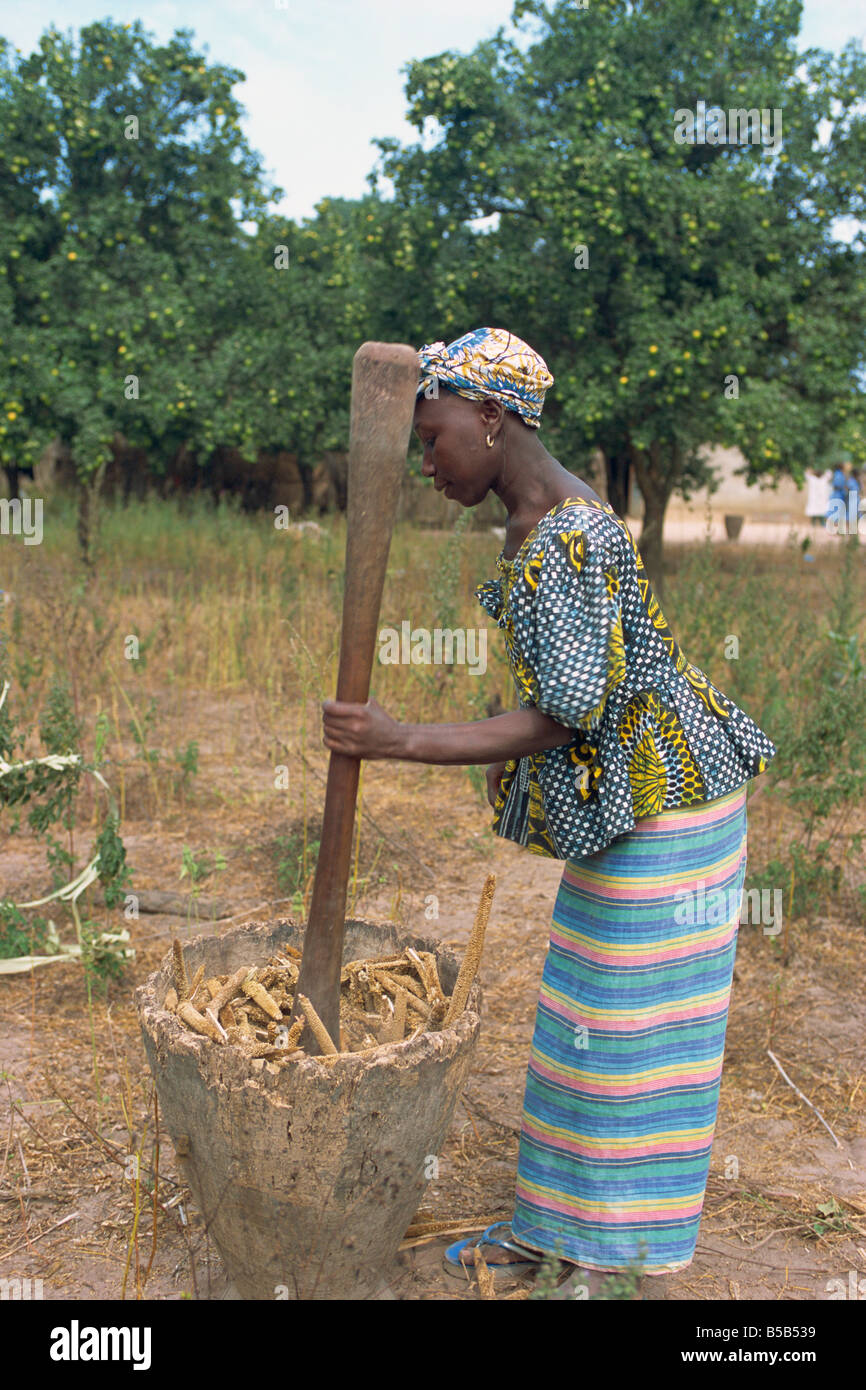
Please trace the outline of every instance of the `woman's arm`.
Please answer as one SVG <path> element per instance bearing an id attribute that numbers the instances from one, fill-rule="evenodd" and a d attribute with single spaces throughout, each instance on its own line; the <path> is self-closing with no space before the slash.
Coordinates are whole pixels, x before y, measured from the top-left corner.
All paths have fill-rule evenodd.
<path id="1" fill-rule="evenodd" d="M 457 724 L 402 725 L 404 751 L 399 756 L 406 760 L 426 763 L 468 765 L 503 761 L 563 745 L 575 738 L 575 733 L 532 706 L 479 721 Z"/>
<path id="2" fill-rule="evenodd" d="M 363 705 L 326 699 L 323 704 L 324 745 L 333 751 L 358 758 L 403 760 L 445 765 L 482 765 L 521 756 L 568 743 L 575 737 L 575 732 L 531 706 L 483 720 L 459 724 L 405 724 L 394 720 L 374 699 Z"/>

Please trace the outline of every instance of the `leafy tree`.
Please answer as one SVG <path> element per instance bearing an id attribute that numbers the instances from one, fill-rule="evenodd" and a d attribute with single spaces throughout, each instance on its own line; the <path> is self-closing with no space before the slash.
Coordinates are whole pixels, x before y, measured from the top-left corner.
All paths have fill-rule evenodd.
<path id="1" fill-rule="evenodd" d="M 250 460 L 261 450 L 293 447 L 308 486 L 314 455 L 346 441 L 352 354 L 370 331 L 365 321 L 369 300 L 386 298 L 387 281 L 368 282 L 361 248 L 381 238 L 380 200 L 322 200 L 314 217 L 297 226 L 268 212 L 278 189 L 265 187 L 257 159 L 243 142 L 232 88 L 244 74 L 204 60 L 188 31 L 179 31 L 166 46 L 157 45 L 140 26 L 105 23 L 84 27 L 77 42 L 50 29 L 29 58 L 16 60 L 5 44 L 0 104 L 0 179 L 8 185 L 10 217 L 0 236 L 0 346 L 6 357 L 0 384 L 8 414 L 0 424 L 0 461 L 30 465 L 55 434 L 70 449 L 83 484 L 80 532 L 84 553 L 89 549 L 94 499 L 113 448 L 120 444 L 145 450 L 154 472 L 163 472 L 182 450 L 202 462 L 220 446 L 237 448 Z"/>
<path id="2" fill-rule="evenodd" d="M 275 217 L 260 223 L 256 246 L 256 267 L 248 282 L 249 301 L 256 308 L 248 317 L 247 346 L 242 373 L 234 378 L 249 410 L 249 437 L 267 448 L 281 447 L 290 438 L 304 475 L 323 449 L 343 449 L 348 438 L 352 357 L 363 340 L 408 341 L 420 345 L 429 331 L 431 300 L 437 300 L 418 247 L 435 250 L 447 229 L 423 208 L 405 208 L 372 192 L 360 199 L 324 198 L 316 205 L 315 216 L 297 225 Z M 439 284 L 442 307 L 449 303 L 450 275 L 446 268 Z M 274 270 L 281 254 L 288 253 L 288 266 Z M 468 231 L 459 230 L 467 245 L 474 239 Z M 220 420 L 221 439 L 231 422 Z M 266 379 L 267 394 L 256 386 Z"/>
<path id="3" fill-rule="evenodd" d="M 410 117 L 423 139 L 407 147 L 381 140 L 378 176 L 391 180 L 407 227 L 446 223 L 455 240 L 432 247 L 415 233 L 410 250 L 448 325 L 505 324 L 543 351 L 557 380 L 544 414 L 561 459 L 585 467 L 595 446 L 605 453 L 610 498 L 623 511 L 629 470 L 634 469 L 645 502 L 641 551 L 655 581 L 661 579 L 663 518 L 670 496 L 712 481 L 701 445 L 739 446 L 747 460 L 749 481 L 794 475 L 863 415 L 862 367 L 866 303 L 862 230 L 848 246 L 833 239 L 836 218 L 863 216 L 866 123 L 856 107 L 866 93 L 866 61 L 853 42 L 839 56 L 795 49 L 802 7 L 796 0 L 594 0 L 586 8 L 561 0 L 548 10 L 540 0 L 517 0 L 514 39 L 502 30 L 467 55 L 447 53 L 409 64 L 406 89 Z M 745 142 L 679 143 L 682 110 L 696 111 L 699 99 L 711 107 L 782 112 L 782 145 L 774 150 Z M 455 233 L 471 232 L 471 250 Z"/>
<path id="4" fill-rule="evenodd" d="M 83 27 L 77 40 L 52 28 L 42 35 L 35 53 L 17 59 L 3 40 L 0 70 L 0 185 L 9 214 L 0 228 L 0 395 L 5 406 L 0 424 L 0 461 L 29 463 L 55 434 L 72 450 L 79 478 L 95 492 L 117 436 L 167 457 L 182 444 L 212 439 L 214 413 L 226 396 L 231 355 L 213 351 L 235 327 L 239 292 L 234 273 L 247 237 L 239 224 L 263 214 L 268 198 L 258 160 L 245 145 L 232 88 L 243 76 L 235 69 L 208 63 L 195 49 L 191 32 L 179 30 L 167 45 L 156 45 L 138 22 L 122 26 L 108 21 Z"/>

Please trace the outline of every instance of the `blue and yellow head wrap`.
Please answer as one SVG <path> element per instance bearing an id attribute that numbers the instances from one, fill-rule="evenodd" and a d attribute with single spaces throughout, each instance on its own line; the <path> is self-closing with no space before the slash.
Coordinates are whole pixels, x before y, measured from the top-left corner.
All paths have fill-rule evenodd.
<path id="1" fill-rule="evenodd" d="M 527 425 L 538 429 L 545 394 L 554 381 L 543 358 L 524 341 L 505 330 L 483 327 L 471 331 L 447 346 L 441 341 L 425 345 L 418 352 L 421 376 L 417 394 L 428 392 L 436 380 L 463 397 L 479 400 L 487 396 L 499 398 L 507 408 L 518 413 Z"/>

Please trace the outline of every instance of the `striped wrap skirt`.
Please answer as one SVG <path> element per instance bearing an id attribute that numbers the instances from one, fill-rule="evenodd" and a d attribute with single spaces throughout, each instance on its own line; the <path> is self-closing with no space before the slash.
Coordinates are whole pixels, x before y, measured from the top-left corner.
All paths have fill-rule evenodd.
<path id="1" fill-rule="evenodd" d="M 554 907 L 549 949 L 543 971 L 524 1097 L 512 1233 L 523 1244 L 589 1268 L 614 1271 L 636 1266 L 645 1274 L 663 1274 L 688 1266 L 695 1252 L 717 1115 L 724 1046 L 746 862 L 746 786 L 713 802 L 666 812 L 643 820 L 602 851 L 566 862 Z"/>

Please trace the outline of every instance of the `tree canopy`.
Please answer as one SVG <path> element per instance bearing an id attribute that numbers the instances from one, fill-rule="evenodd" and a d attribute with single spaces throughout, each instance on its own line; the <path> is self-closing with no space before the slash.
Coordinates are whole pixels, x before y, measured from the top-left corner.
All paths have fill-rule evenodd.
<path id="1" fill-rule="evenodd" d="M 862 225 L 846 244 L 834 235 L 840 219 L 864 219 L 866 59 L 853 41 L 839 55 L 797 50 L 799 0 L 594 0 L 588 5 L 517 0 L 512 25 L 466 54 L 446 52 L 407 64 L 405 92 L 416 143 L 380 139 L 368 195 L 358 199 L 322 197 L 314 216 L 296 224 L 272 211 L 279 196 L 241 132 L 237 69 L 208 61 L 187 29 L 160 45 L 138 23 L 90 23 L 77 36 L 48 29 L 31 55 L 21 56 L 0 40 L 0 184 L 6 216 L 0 229 L 0 462 L 26 465 L 56 435 L 70 448 L 81 478 L 98 476 L 117 437 L 145 450 L 157 472 L 183 447 L 202 459 L 219 444 L 244 451 L 288 447 L 306 461 L 347 441 L 351 356 L 364 338 L 427 342 L 485 323 L 509 327 L 545 354 L 556 379 L 545 408 L 545 440 L 565 465 L 578 471 L 601 448 L 612 502 L 623 510 L 630 470 L 637 476 L 646 508 L 641 548 L 652 572 L 661 570 L 661 525 L 669 498 L 710 480 L 703 446 L 717 443 L 742 449 L 751 481 L 792 474 L 838 447 L 861 452 L 866 444 L 863 379 L 866 318 Z"/>
<path id="2" fill-rule="evenodd" d="M 504 323 L 544 353 L 557 379 L 546 406 L 566 466 L 580 466 L 597 446 L 605 452 L 609 488 L 622 505 L 622 474 L 634 467 L 647 509 L 641 547 L 649 568 L 659 572 L 663 513 L 671 494 L 708 481 L 701 445 L 720 444 L 742 449 L 751 481 L 801 470 L 845 434 L 862 429 L 866 301 L 862 227 L 849 245 L 833 238 L 836 219 L 864 217 L 866 172 L 866 60 L 853 41 L 839 57 L 795 48 L 802 6 L 794 0 L 597 0 L 588 6 L 520 0 L 513 11 L 524 42 L 499 33 L 467 55 L 447 53 L 409 64 L 406 87 L 411 117 L 422 139 L 407 147 L 380 140 L 380 176 L 389 179 L 407 216 L 427 207 L 441 238 L 420 253 L 418 269 L 435 285 L 444 270 L 446 287 L 438 300 L 447 330 L 476 322 Z M 705 141 L 681 142 L 675 136 L 684 111 L 696 112 L 700 102 L 723 111 L 766 112 L 782 126 L 776 146 L 738 139 L 744 124 L 706 125 Z M 452 232 L 477 225 L 487 218 L 484 228 L 449 256 Z"/>

